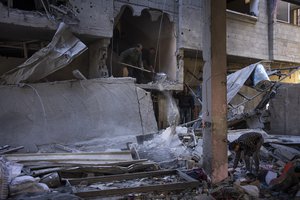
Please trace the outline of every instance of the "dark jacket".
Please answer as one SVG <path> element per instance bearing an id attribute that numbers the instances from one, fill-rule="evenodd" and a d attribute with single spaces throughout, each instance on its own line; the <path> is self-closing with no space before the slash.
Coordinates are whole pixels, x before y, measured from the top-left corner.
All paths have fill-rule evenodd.
<path id="1" fill-rule="evenodd" d="M 143 67 L 142 57 L 142 53 L 140 52 L 135 48 L 130 48 L 124 51 L 120 54 L 120 62 L 121 62 L 135 66 L 139 67 Z"/>

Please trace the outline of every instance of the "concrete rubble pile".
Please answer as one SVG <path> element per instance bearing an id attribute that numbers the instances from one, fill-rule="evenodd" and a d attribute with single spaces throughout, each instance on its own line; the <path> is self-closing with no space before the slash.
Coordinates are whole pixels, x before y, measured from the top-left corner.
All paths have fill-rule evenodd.
<path id="1" fill-rule="evenodd" d="M 157 163 L 144 158 L 132 159 L 133 152 L 126 150 L 98 152 L 83 152 L 78 149 L 74 149 L 70 147 L 59 145 L 60 149 L 70 151 L 71 149 L 74 153 L 6 153 L 1 158 L 1 188 L 0 195 L 1 199 L 54 199 L 58 198 L 71 199 L 84 199 L 101 198 L 105 199 L 109 196 L 127 196 L 145 198 L 150 195 L 154 199 L 159 198 L 176 197 L 181 200 L 184 195 L 188 199 L 198 194 L 197 188 L 200 182 L 177 169 L 175 170 L 163 168 Z M 184 193 L 176 192 L 176 191 L 188 190 Z"/>
<path id="2" fill-rule="evenodd" d="M 43 112 L 43 120 L 36 133 L 44 132 L 44 127 L 55 127 L 52 132 L 62 131 L 69 145 L 55 143 L 35 145 L 39 150 L 34 153 L 13 153 L 24 148 L 24 145 L 11 148 L 8 143 L 0 148 L 0 199 L 181 199 L 253 199 L 257 198 L 272 199 L 300 198 L 300 136 L 272 136 L 260 129 L 252 130 L 241 130 L 229 131 L 227 140 L 232 141 L 248 131 L 260 132 L 264 138 L 264 144 L 260 151 L 261 159 L 260 170 L 258 174 L 247 173 L 242 163 L 233 171 L 233 154 L 228 152 L 229 167 L 228 172 L 228 178 L 221 183 L 213 184 L 210 178 L 203 169 L 203 141 L 201 133 L 196 133 L 193 127 L 178 126 L 179 118 L 179 112 L 170 92 L 164 92 L 168 102 L 168 121 L 170 127 L 157 132 L 156 122 L 153 117 L 151 125 L 145 126 L 146 120 L 150 121 L 148 114 L 141 109 L 149 109 L 152 103 L 147 92 L 133 86 L 133 81 L 125 79 L 114 80 L 112 79 L 88 81 L 78 70 L 75 77 L 83 81 L 66 82 L 51 86 L 37 84 L 33 86 L 27 84 L 41 80 L 50 74 L 64 67 L 86 50 L 86 46 L 68 31 L 66 26 L 61 23 L 51 43 L 28 59 L 25 63 L 6 73 L 0 77 L 2 84 L 22 86 L 22 93 L 28 97 L 33 95 L 25 92 L 26 87 L 30 87 L 38 96 Z M 227 77 L 228 87 L 227 99 L 229 104 L 252 74 L 255 74 L 252 84 L 261 92 L 276 86 L 270 82 L 261 64 L 253 64 Z M 82 119 L 85 115 L 90 117 L 81 128 L 86 132 L 86 128 L 95 129 L 93 134 L 97 136 L 88 141 L 75 141 L 75 131 L 76 127 L 69 126 L 78 122 L 78 116 Z M 63 103 L 56 91 L 63 91 L 65 104 L 59 104 L 66 110 L 68 109 L 63 106 L 72 101 L 76 106 L 70 109 L 74 120 L 67 123 L 69 116 L 56 121 L 58 111 L 49 112 L 48 107 L 58 108 L 55 103 Z M 273 96 L 271 89 L 264 96 L 257 107 L 249 115 L 260 115 L 266 104 Z M 157 74 L 156 81 L 148 84 L 157 84 L 160 92 L 173 82 L 166 79 L 166 74 Z M 248 117 L 242 112 L 237 112 L 228 117 L 229 127 Z M 122 107 L 118 104 L 123 100 L 112 98 L 104 98 L 113 95 L 112 89 L 116 94 L 123 94 L 127 100 Z M 106 102 L 111 103 L 117 111 L 125 107 L 132 112 L 112 113 L 110 108 L 106 108 Z M 12 94 L 11 87 L 18 95 L 20 89 L 15 86 L 3 87 L 4 94 Z M 68 12 L 52 5 L 52 12 L 56 13 L 56 17 L 63 17 L 59 12 Z M 127 121 L 126 126 L 113 124 L 125 120 L 122 115 L 132 119 L 131 124 Z M 110 137 L 112 132 L 111 127 L 114 127 L 114 131 L 123 134 L 118 137 Z M 126 148 L 122 148 L 119 144 L 132 140 L 134 136 L 137 142 L 128 142 Z M 61 134 L 53 135 L 49 139 L 62 141 Z M 126 135 L 131 132 L 154 133 L 138 135 Z M 99 138 L 99 132 L 104 133 L 104 127 L 108 137 Z M 66 135 L 69 130 L 74 140 L 70 142 Z M 11 113 L 11 108 L 2 106 L 6 114 Z M 68 41 L 62 52 L 60 41 Z M 53 94 L 45 104 L 40 99 L 47 99 L 53 89 Z M 107 115 L 104 121 L 97 113 L 101 112 Z M 30 117 L 40 119 L 39 115 L 34 116 L 32 111 Z M 67 129 L 59 131 L 58 124 Z M 110 89 L 118 82 L 119 88 Z M 82 133 L 77 130 L 76 134 L 83 138 Z M 99 123 L 106 124 L 113 123 L 106 126 L 100 127 Z M 11 126 L 6 129 L 12 132 Z M 4 139 L 10 137 L 3 134 Z M 40 87 L 41 96 L 37 91 Z M 26 98 L 21 100 L 26 104 Z M 263 78 L 256 81 L 256 77 Z M 89 101 L 82 101 L 88 97 Z M 31 145 L 34 141 L 27 141 Z M 147 104 L 144 108 L 141 104 Z M 85 93 L 88 88 L 89 94 Z"/>
<path id="3" fill-rule="evenodd" d="M 1 157 L 1 198 L 20 199 L 24 198 L 33 199 L 54 198 L 63 197 L 69 199 L 99 199 L 109 197 L 113 199 L 121 199 L 125 197 L 145 199 L 149 196 L 153 199 L 161 198 L 186 199 L 200 198 L 219 199 L 246 199 L 257 198 L 272 199 L 277 198 L 281 199 L 294 197 L 299 194 L 300 162 L 299 153 L 300 136 L 272 136 L 259 129 L 236 130 L 228 132 L 228 140 L 232 141 L 247 132 L 254 131 L 262 134 L 265 141 L 260 153 L 261 157 L 260 170 L 258 174 L 247 173 L 242 164 L 232 171 L 233 155 L 228 151 L 229 167 L 229 178 L 218 184 L 212 184 L 209 177 L 202 168 L 202 136 L 194 133 L 191 128 L 177 126 L 174 134 L 170 127 L 160 132 L 153 134 L 137 136 L 137 143 L 128 143 L 128 149 L 121 149 L 113 151 L 95 152 L 84 152 L 74 147 L 59 145 L 56 153 L 38 153 L 24 154 L 8 152 Z M 71 151 L 74 153 L 62 153 L 61 151 Z"/>
<path id="4" fill-rule="evenodd" d="M 300 136 L 275 136 L 269 135 L 261 129 L 247 129 L 230 131 L 228 135 L 228 140 L 232 141 L 236 139 L 241 135 L 248 132 L 257 132 L 262 134 L 265 141 L 260 153 L 261 159 L 260 170 L 258 174 L 248 173 L 243 165 L 239 165 L 236 170 L 232 170 L 233 162 L 233 155 L 228 151 L 229 167 L 229 177 L 221 183 L 215 185 L 211 184 L 209 179 L 202 168 L 202 136 L 191 134 L 191 130 L 185 127 L 176 127 L 177 135 L 170 135 L 170 128 L 155 136 L 146 136 L 144 143 L 134 147 L 135 154 L 139 154 L 140 158 L 146 158 L 156 161 L 160 167 L 179 169 L 186 172 L 191 176 L 201 182 L 199 191 L 206 193 L 210 198 L 221 199 L 240 199 L 257 198 L 272 199 L 277 198 L 281 199 L 288 198 L 292 198 L 299 194 L 300 173 L 299 169 L 300 141 Z"/>

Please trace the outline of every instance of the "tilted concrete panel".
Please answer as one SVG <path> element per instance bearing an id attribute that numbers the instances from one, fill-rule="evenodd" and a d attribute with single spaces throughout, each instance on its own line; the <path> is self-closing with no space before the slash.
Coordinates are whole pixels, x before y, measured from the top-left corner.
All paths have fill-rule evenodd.
<path id="1" fill-rule="evenodd" d="M 0 146 L 7 144 L 13 146 L 24 145 L 26 151 L 35 151 L 38 145 L 55 143 L 70 144 L 96 138 L 106 138 L 111 139 L 115 137 L 131 135 L 138 135 L 157 131 L 157 126 L 154 117 L 152 103 L 150 95 L 145 95 L 141 89 L 137 90 L 132 78 L 108 79 L 98 79 L 79 81 L 68 81 L 49 83 L 42 83 L 26 85 L 22 88 L 15 86 L 0 86 Z"/>

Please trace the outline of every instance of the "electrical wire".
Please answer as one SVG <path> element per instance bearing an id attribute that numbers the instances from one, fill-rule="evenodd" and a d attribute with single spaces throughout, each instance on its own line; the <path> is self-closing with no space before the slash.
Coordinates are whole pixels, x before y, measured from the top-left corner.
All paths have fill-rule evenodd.
<path id="1" fill-rule="evenodd" d="M 162 26 L 162 23 L 165 11 L 166 0 L 164 2 L 162 13 L 162 14 L 161 18 L 160 23 L 158 34 L 157 44 L 156 46 L 156 50 L 154 62 L 154 70 L 155 72 L 156 65 L 155 65 L 157 60 L 157 56 L 158 52 L 160 39 Z M 160 64 L 159 65 L 160 67 Z"/>

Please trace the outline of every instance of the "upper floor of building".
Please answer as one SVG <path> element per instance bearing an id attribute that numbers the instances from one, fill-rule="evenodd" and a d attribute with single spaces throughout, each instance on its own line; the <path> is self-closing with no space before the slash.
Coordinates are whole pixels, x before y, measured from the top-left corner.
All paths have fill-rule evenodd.
<path id="1" fill-rule="evenodd" d="M 55 0 L 41 1 L 29 0 L 25 1 L 17 0 L 2 0 L 0 4 L 0 23 L 1 29 L 0 38 L 11 40 L 25 39 L 32 40 L 50 40 L 60 21 L 67 23 L 80 38 L 88 42 L 100 38 L 113 38 L 123 40 L 123 44 L 119 44 L 119 49 L 136 41 L 126 38 L 126 34 L 132 30 L 137 33 L 135 38 L 149 44 L 154 44 L 159 37 L 163 39 L 167 38 L 176 42 L 176 49 L 189 49 L 202 51 L 203 6 L 202 1 L 188 0 L 113 0 Z M 298 53 L 300 49 L 300 4 L 296 5 L 297 1 L 289 0 L 268 1 L 260 0 L 227 0 L 227 55 L 259 59 L 275 60 L 300 63 L 300 57 Z M 114 34 L 119 34 L 119 38 L 117 38 Z"/>

